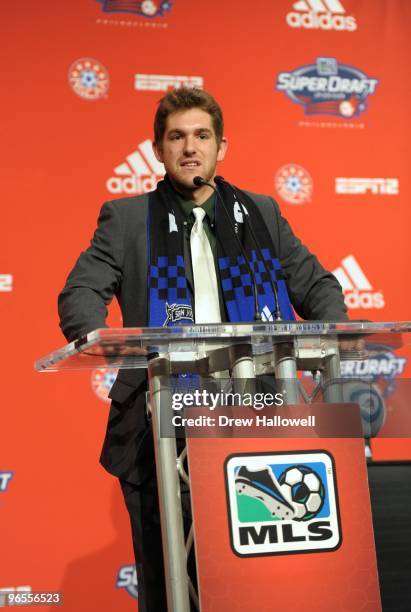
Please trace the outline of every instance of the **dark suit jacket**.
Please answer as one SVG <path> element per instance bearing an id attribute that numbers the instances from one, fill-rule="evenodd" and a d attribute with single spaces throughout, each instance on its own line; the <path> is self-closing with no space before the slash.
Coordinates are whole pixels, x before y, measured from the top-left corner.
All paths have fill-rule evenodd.
<path id="1" fill-rule="evenodd" d="M 98 221 L 98 225 L 89 248 L 81 254 L 68 278 L 65 286 L 59 297 L 60 325 L 67 340 L 71 341 L 95 329 L 106 327 L 107 306 L 116 295 L 122 312 L 124 327 L 135 327 L 147 325 L 148 318 L 147 285 L 148 256 L 147 251 L 147 218 L 150 194 L 115 200 L 103 205 Z M 259 207 L 272 238 L 276 255 L 280 260 L 292 304 L 297 313 L 304 319 L 315 320 L 343 320 L 347 318 L 341 287 L 333 275 L 326 271 L 293 233 L 287 221 L 281 216 L 278 206 L 271 197 L 248 193 Z M 121 370 L 110 392 L 112 402 L 107 431 L 100 461 L 108 471 L 124 479 L 139 484 L 153 467 L 153 454 L 149 428 L 146 423 L 145 406 L 146 374 L 141 370 Z M 192 286 L 191 272 L 187 269 L 188 279 Z"/>

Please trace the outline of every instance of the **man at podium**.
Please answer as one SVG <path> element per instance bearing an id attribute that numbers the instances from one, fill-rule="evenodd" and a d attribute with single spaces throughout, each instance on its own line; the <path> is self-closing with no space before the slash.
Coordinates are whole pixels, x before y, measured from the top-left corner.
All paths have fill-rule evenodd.
<path id="1" fill-rule="evenodd" d="M 154 191 L 140 196 L 119 199 L 104 204 L 89 248 L 80 255 L 59 297 L 59 311 L 63 333 L 71 341 L 95 329 L 106 326 L 107 307 L 114 296 L 119 300 L 125 327 L 151 326 L 158 327 L 191 323 L 243 322 L 256 320 L 295 319 L 294 311 L 305 320 L 347 320 L 341 287 L 333 275 L 327 272 L 295 235 L 272 198 L 240 190 L 216 175 L 217 163 L 225 158 L 228 144 L 224 135 L 222 110 L 212 96 L 203 90 L 182 88 L 166 94 L 159 103 L 154 122 L 154 151 L 158 160 L 165 165 L 166 175 Z M 138 580 L 140 612 L 159 612 L 166 609 L 159 512 L 151 425 L 145 409 L 146 375 L 140 370 L 121 370 L 109 394 L 112 400 L 106 436 L 101 456 L 102 466 L 119 478 L 131 521 Z"/>

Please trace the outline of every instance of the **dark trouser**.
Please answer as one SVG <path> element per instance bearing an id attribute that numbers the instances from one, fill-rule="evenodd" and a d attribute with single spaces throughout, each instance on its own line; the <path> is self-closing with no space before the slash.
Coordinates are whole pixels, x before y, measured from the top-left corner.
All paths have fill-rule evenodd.
<path id="1" fill-rule="evenodd" d="M 167 612 L 160 521 L 158 502 L 157 485 L 154 472 L 154 478 L 150 478 L 139 486 L 120 480 L 125 501 L 130 517 L 132 531 L 133 545 L 137 572 L 139 612 Z"/>
<path id="2" fill-rule="evenodd" d="M 155 470 L 153 469 L 152 474 L 139 486 L 120 479 L 122 490 L 130 517 L 137 574 L 139 612 L 167 612 L 161 532 L 157 485 Z M 191 521 L 191 513 L 189 493 L 188 489 L 184 485 L 181 496 L 183 509 L 184 528 L 187 536 Z M 195 561 L 193 548 L 189 558 L 189 572 L 194 585 L 196 584 L 195 571 Z"/>

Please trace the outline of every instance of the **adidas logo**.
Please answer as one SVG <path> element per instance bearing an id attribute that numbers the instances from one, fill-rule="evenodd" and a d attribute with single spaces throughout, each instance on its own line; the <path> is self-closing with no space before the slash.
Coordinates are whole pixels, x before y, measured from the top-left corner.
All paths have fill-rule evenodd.
<path id="1" fill-rule="evenodd" d="M 262 321 L 266 322 L 270 322 L 274 321 L 273 315 L 267 305 L 265 305 L 261 313 L 261 315 Z"/>
<path id="2" fill-rule="evenodd" d="M 297 28 L 349 31 L 353 31 L 357 29 L 357 24 L 354 16 L 346 16 L 344 7 L 339 0 L 299 0 L 293 4 L 294 11 L 286 14 L 286 22 L 290 27 Z"/>
<path id="3" fill-rule="evenodd" d="M 157 160 L 152 149 L 152 141 L 148 139 L 138 145 L 136 150 L 126 157 L 127 161 L 114 168 L 114 176 L 107 180 L 106 185 L 109 192 L 113 194 L 121 194 L 136 195 L 152 191 L 156 188 L 157 183 L 165 174 L 165 170 L 164 165 Z"/>
<path id="4" fill-rule="evenodd" d="M 347 308 L 356 309 L 362 308 L 365 309 L 380 309 L 385 306 L 384 295 L 380 292 L 374 292 L 371 284 L 353 255 L 349 255 L 342 260 L 342 265 L 332 272 L 343 288 Z"/>

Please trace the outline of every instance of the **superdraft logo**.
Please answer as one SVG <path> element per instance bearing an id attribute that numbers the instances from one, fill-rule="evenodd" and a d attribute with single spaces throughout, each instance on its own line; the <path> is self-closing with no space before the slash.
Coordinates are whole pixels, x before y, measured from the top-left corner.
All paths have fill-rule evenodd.
<path id="1" fill-rule="evenodd" d="M 225 473 L 229 526 L 231 545 L 234 553 L 241 557 L 333 551 L 339 547 L 342 541 L 336 482 L 334 458 L 328 452 L 320 451 L 301 451 L 230 455 L 225 462 Z"/>
<path id="2" fill-rule="evenodd" d="M 396 354 L 390 344 L 367 342 L 365 346 L 367 359 L 341 359 L 341 376 L 346 380 L 342 386 L 344 401 L 351 403 L 359 403 L 364 436 L 369 438 L 377 436 L 384 424 L 387 415 L 390 411 L 396 409 L 395 393 L 398 386 L 398 378 L 403 375 L 408 363 L 408 358 Z"/>
<path id="3" fill-rule="evenodd" d="M 289 26 L 293 28 L 316 29 L 341 31 L 352 32 L 357 29 L 357 25 L 355 17 L 351 15 L 346 15 L 346 11 L 340 0 L 299 0 L 293 4 L 293 11 L 286 14 L 286 21 Z"/>
<path id="4" fill-rule="evenodd" d="M 291 101 L 303 106 L 306 115 L 335 115 L 348 120 L 356 117 L 367 109 L 366 103 L 368 96 L 374 94 L 379 81 L 375 78 L 371 78 L 357 68 L 338 62 L 336 58 L 330 57 L 317 57 L 315 64 L 306 65 L 289 72 L 278 73 L 275 88 L 279 91 L 283 91 Z"/>
<path id="5" fill-rule="evenodd" d="M 102 11 L 110 13 L 126 13 L 151 18 L 161 16 L 172 8 L 172 0 L 97 0 L 98 3 L 102 5 Z"/>
<path id="6" fill-rule="evenodd" d="M 116 580 L 116 588 L 124 588 L 129 595 L 135 599 L 138 599 L 138 586 L 136 569 L 135 565 L 124 565 L 119 568 Z"/>
<path id="7" fill-rule="evenodd" d="M 352 309 L 382 309 L 385 305 L 384 294 L 380 291 L 375 291 L 366 275 L 353 255 L 349 255 L 341 260 L 341 265 L 332 272 L 340 284 L 343 290 L 347 308 Z"/>
<path id="8" fill-rule="evenodd" d="M 152 149 L 152 141 L 149 138 L 138 145 L 137 149 L 125 157 L 127 159 L 122 163 L 114 168 L 114 175 L 107 180 L 106 184 L 108 191 L 112 194 L 140 195 L 140 194 L 152 191 L 156 188 L 157 182 L 164 177 L 165 173 L 164 165 L 157 160 Z"/>
<path id="9" fill-rule="evenodd" d="M 349 360 L 345 359 L 341 361 L 341 375 L 345 378 L 359 378 L 375 382 L 381 379 L 385 380 L 389 382 L 389 392 L 392 392 L 395 386 L 395 379 L 403 374 L 408 362 L 408 358 L 396 355 L 391 346 L 380 343 L 367 342 L 366 347 L 368 359 L 357 359 Z"/>

